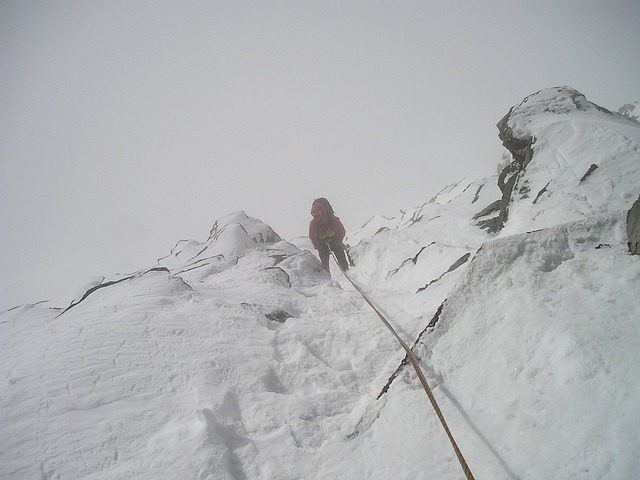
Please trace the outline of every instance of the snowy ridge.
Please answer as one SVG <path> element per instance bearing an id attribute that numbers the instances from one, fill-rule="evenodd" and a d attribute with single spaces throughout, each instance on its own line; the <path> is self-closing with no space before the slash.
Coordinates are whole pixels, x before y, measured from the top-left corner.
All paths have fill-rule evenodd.
<path id="1" fill-rule="evenodd" d="M 96 280 L 67 304 L 36 303 L 0 313 L 2 346 L 0 364 L 0 478 L 41 479 L 421 479 L 456 480 L 464 477 L 450 445 L 412 371 L 405 367 L 402 349 L 339 272 L 325 273 L 305 238 L 283 241 L 270 227 L 240 211 L 216 221 L 206 242 L 182 241 L 154 267 L 130 275 Z M 493 235 L 479 227 L 477 215 L 504 197 L 495 177 L 475 181 L 466 179 L 443 190 L 430 201 L 392 218 L 377 217 L 347 238 L 355 265 L 350 274 L 386 313 L 403 339 L 414 348 L 459 446 L 477 479 L 625 479 L 640 476 L 640 426 L 639 323 L 640 257 L 627 254 L 626 213 L 640 194 L 640 125 L 592 105 L 573 89 L 557 88 L 537 92 L 510 111 L 510 128 L 525 141 L 535 138 L 531 160 L 516 176 L 504 228 Z"/>

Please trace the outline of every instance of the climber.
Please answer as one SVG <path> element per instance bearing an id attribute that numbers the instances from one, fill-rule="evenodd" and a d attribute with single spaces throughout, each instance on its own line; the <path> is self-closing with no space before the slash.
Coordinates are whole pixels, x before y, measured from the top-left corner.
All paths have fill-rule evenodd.
<path id="1" fill-rule="evenodd" d="M 321 197 L 314 200 L 312 204 L 311 213 L 313 217 L 309 226 L 309 237 L 316 250 L 318 250 L 320 259 L 324 269 L 329 272 L 329 264 L 330 252 L 333 251 L 340 267 L 342 271 L 347 271 L 349 267 L 345 253 L 345 248 L 343 241 L 345 234 L 345 229 L 339 218 L 335 215 L 332 207 L 326 198 Z"/>

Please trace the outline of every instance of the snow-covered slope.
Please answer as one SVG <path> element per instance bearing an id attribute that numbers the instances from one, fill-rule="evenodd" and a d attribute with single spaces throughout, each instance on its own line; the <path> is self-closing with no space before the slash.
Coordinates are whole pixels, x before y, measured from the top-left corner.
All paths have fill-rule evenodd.
<path id="1" fill-rule="evenodd" d="M 240 211 L 216 222 L 207 241 L 182 241 L 154 267 L 133 274 L 98 280 L 65 304 L 37 303 L 0 313 L 2 356 L 0 366 L 0 478 L 33 479 L 445 479 L 465 478 L 448 441 L 413 372 L 404 366 L 404 351 L 340 273 L 326 274 L 304 238 L 284 242 L 270 227 Z M 475 181 L 467 179 L 447 188 L 430 201 L 393 218 L 376 217 L 348 238 L 356 265 L 349 273 L 388 315 L 400 335 L 414 348 L 452 431 L 476 479 L 624 479 L 640 477 L 640 409 L 640 355 L 637 345 L 640 340 L 640 257 L 626 253 L 626 213 L 640 193 L 640 124 L 597 108 L 572 89 L 560 88 L 539 91 L 511 110 L 508 125 L 515 138 L 534 139 L 528 164 L 516 174 L 503 230 L 491 234 L 479 227 L 478 215 L 502 199 L 497 177 Z"/>

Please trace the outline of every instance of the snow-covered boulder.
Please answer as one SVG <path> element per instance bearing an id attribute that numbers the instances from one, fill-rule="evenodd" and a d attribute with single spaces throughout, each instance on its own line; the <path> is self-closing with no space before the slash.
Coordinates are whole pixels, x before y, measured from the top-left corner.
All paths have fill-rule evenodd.
<path id="1" fill-rule="evenodd" d="M 211 229 L 209 237 L 205 242 L 201 243 L 194 240 L 182 240 L 175 246 L 170 255 L 159 259 L 158 263 L 173 269 L 192 265 L 204 260 L 222 256 L 227 259 L 239 257 L 249 250 L 259 247 L 263 247 L 281 241 L 279 235 L 268 225 L 257 219 L 250 217 L 243 211 L 238 211 L 230 215 L 216 221 Z"/>
<path id="2" fill-rule="evenodd" d="M 525 98 L 519 105 L 512 107 L 498 125 L 500 139 L 512 155 L 513 160 L 500 174 L 498 181 L 502 194 L 501 201 L 494 206 L 498 216 L 480 224 L 491 232 L 499 232 L 504 226 L 505 234 L 512 234 L 553 225 L 560 216 L 567 222 L 617 209 L 628 210 L 640 192 L 640 184 L 635 175 L 640 157 L 640 123 L 590 102 L 580 92 L 568 87 L 557 87 L 542 90 Z"/>

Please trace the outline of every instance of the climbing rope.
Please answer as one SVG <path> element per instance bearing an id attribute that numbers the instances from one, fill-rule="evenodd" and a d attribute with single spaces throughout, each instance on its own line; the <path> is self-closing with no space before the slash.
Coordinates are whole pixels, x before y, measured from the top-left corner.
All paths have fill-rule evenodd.
<path id="1" fill-rule="evenodd" d="M 475 480 L 473 475 L 449 428 L 443 415 L 420 367 L 408 345 L 402 339 L 391 325 L 384 315 L 376 306 L 373 302 L 349 275 L 341 268 L 342 273 L 364 300 L 374 311 L 383 323 L 395 337 L 405 351 L 428 398 L 437 416 L 447 435 L 460 464 L 466 476 L 467 480 Z M 335 262 L 339 267 L 339 263 L 333 251 L 330 250 Z"/>

